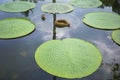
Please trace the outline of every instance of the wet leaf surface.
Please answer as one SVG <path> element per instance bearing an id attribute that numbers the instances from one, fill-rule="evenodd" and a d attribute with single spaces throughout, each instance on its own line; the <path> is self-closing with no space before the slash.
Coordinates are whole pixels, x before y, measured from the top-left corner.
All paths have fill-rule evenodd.
<path id="1" fill-rule="evenodd" d="M 56 76 L 62 77 L 65 78 L 81 78 L 89 75 L 96 71 L 99 67 L 101 63 L 102 59 L 101 53 L 100 52 L 95 46 L 90 43 L 83 40 L 71 38 L 66 38 L 68 39 L 60 40 L 53 40 L 43 43 L 36 51 L 35 55 L 35 59 L 37 63 L 39 66 L 40 67 L 47 72 Z"/>
<path id="2" fill-rule="evenodd" d="M 71 4 L 80 8 L 94 8 L 99 6 L 102 5 L 102 2 L 98 0 L 71 0 L 70 3 Z"/>
<path id="3" fill-rule="evenodd" d="M 5 39 L 16 38 L 24 36 L 30 33 L 35 29 L 35 25 L 28 19 L 24 18 L 8 18 L 6 19 L 0 20 L 0 37 L 1 39 Z"/>
<path id="4" fill-rule="evenodd" d="M 83 21 L 84 23 L 92 27 L 100 29 L 116 29 L 120 28 L 120 16 L 116 14 L 107 12 L 91 12 L 93 13 L 89 13 L 84 16 Z"/>
<path id="5" fill-rule="evenodd" d="M 30 9 L 35 8 L 36 4 L 35 6 L 35 3 L 24 1 L 17 1 L 15 2 L 8 2 L 0 5 L 0 9 L 1 11 L 10 12 L 24 12 Z"/>
<path id="6" fill-rule="evenodd" d="M 73 7 L 71 5 L 63 3 L 47 3 L 49 4 L 44 4 L 41 8 L 41 9 L 43 12 L 52 13 L 67 13 L 73 11 Z"/>
<path id="7" fill-rule="evenodd" d="M 112 35 L 112 38 L 116 43 L 120 45 L 120 30 L 117 30 L 113 31 L 111 37 Z"/>

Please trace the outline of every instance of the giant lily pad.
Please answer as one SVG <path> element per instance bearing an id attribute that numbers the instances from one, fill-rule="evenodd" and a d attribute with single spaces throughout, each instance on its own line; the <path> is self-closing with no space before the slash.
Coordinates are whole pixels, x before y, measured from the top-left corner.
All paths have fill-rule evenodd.
<path id="1" fill-rule="evenodd" d="M 0 9 L 1 11 L 12 12 L 24 12 L 35 7 L 36 6 L 35 3 L 23 1 L 18 1 L 14 2 L 10 2 L 3 4 L 0 5 Z"/>
<path id="2" fill-rule="evenodd" d="M 6 18 L 8 19 L 0 20 L 0 38 L 6 39 L 11 38 L 15 38 L 23 36 L 28 34 L 32 32 L 35 28 L 34 24 L 29 21 L 28 19 L 24 18 Z"/>
<path id="3" fill-rule="evenodd" d="M 71 4 L 80 8 L 92 8 L 97 7 L 103 4 L 102 3 L 102 2 L 98 0 L 71 0 L 70 3 Z"/>
<path id="4" fill-rule="evenodd" d="M 116 30 L 112 32 L 112 38 L 116 43 L 120 45 L 120 30 Z"/>
<path id="5" fill-rule="evenodd" d="M 52 13 L 65 13 L 69 12 L 73 10 L 73 7 L 71 5 L 63 3 L 47 3 L 49 4 L 44 4 L 41 8 L 41 9 L 43 12 Z"/>
<path id="6" fill-rule="evenodd" d="M 35 59 L 38 65 L 39 66 L 44 70 L 49 73 L 53 75 L 65 78 L 81 78 L 89 75 L 96 71 L 99 67 L 101 63 L 102 59 L 101 53 L 100 52 L 95 46 L 90 43 L 79 39 L 69 38 L 68 39 L 60 40 L 53 40 L 46 42 L 39 47 L 38 48 L 35 54 Z"/>
<path id="7" fill-rule="evenodd" d="M 94 13 L 89 13 L 84 16 L 83 22 L 88 25 L 95 28 L 104 29 L 115 29 L 120 28 L 120 16 L 119 15 L 107 12 L 92 12 Z"/>

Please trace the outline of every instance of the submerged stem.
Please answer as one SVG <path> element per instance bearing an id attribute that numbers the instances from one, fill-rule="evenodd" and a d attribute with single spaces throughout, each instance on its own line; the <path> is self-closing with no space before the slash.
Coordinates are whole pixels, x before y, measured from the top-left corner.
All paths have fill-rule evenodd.
<path id="1" fill-rule="evenodd" d="M 55 23 L 56 19 L 56 14 L 53 14 L 53 40 L 57 39 L 56 38 L 56 27 L 54 23 Z"/>
<path id="2" fill-rule="evenodd" d="M 58 77 L 54 76 L 53 75 L 53 80 L 58 80 L 56 78 Z"/>
<path id="3" fill-rule="evenodd" d="M 53 0 L 53 3 L 56 3 L 56 0 Z"/>

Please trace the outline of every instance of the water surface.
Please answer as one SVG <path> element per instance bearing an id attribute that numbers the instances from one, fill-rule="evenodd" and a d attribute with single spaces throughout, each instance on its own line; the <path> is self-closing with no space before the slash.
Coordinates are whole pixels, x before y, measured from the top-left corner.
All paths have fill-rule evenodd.
<path id="1" fill-rule="evenodd" d="M 108 6 L 106 2 L 111 0 L 101 0 L 105 2 L 104 3 L 104 5 L 98 8 L 84 9 L 78 9 L 77 7 L 73 7 L 76 9 L 73 12 L 65 14 L 57 14 L 57 19 L 63 18 L 69 21 L 71 24 L 70 28 L 66 27 L 67 28 L 56 28 L 56 35 L 53 35 L 53 16 L 52 14 L 48 14 L 41 11 L 40 8 L 42 5 L 53 1 L 49 0 L 45 0 L 47 1 L 39 1 L 36 3 L 37 5 L 35 9 L 26 13 L 8 13 L 0 11 L 0 18 L 1 20 L 6 18 L 15 17 L 26 17 L 30 19 L 36 24 L 36 30 L 32 33 L 29 35 L 25 36 L 21 38 L 6 40 L 4 40 L 0 39 L 0 80 L 53 80 L 53 76 L 45 72 L 38 67 L 34 59 L 34 55 L 36 50 L 38 46 L 47 41 L 53 39 L 53 36 L 56 36 L 56 39 L 72 38 L 76 38 L 81 39 L 88 41 L 92 43 L 98 47 L 102 53 L 103 58 L 103 62 L 99 69 L 96 72 L 89 76 L 84 78 L 78 79 L 73 79 L 76 80 L 120 80 L 120 67 L 119 69 L 120 64 L 119 59 L 120 61 L 120 46 L 113 42 L 113 41 L 110 36 L 112 31 L 112 30 L 106 31 L 108 30 L 102 30 L 91 28 L 86 25 L 82 22 L 83 17 L 86 13 L 100 11 L 107 12 L 111 12 L 117 14 L 119 14 L 120 8 L 120 4 L 116 4 L 115 2 L 113 7 L 113 3 L 109 4 Z M 0 4 L 11 1 L 13 0 L 0 0 Z M 41 18 L 42 13 L 43 14 L 45 14 L 46 18 L 46 19 L 44 22 Z M 70 0 L 57 0 L 57 2 L 64 2 L 66 3 Z M 57 80 L 69 80 L 67 79 L 57 78 Z"/>

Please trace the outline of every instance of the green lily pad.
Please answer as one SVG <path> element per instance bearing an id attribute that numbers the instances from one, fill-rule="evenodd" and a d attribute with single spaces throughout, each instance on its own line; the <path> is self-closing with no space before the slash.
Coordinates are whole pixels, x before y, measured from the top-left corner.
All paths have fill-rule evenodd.
<path id="1" fill-rule="evenodd" d="M 107 12 L 92 12 L 94 13 L 89 13 L 84 16 L 83 22 L 88 25 L 95 28 L 104 29 L 116 29 L 120 28 L 120 16 L 116 14 Z"/>
<path id="2" fill-rule="evenodd" d="M 102 2 L 98 0 L 71 0 L 70 3 L 71 4 L 80 8 L 94 8 L 99 6 L 102 5 Z"/>
<path id="3" fill-rule="evenodd" d="M 112 32 L 112 38 L 116 43 L 120 45 L 120 30 L 116 30 Z"/>
<path id="4" fill-rule="evenodd" d="M 41 10 L 44 12 L 51 13 L 55 14 L 53 13 L 67 13 L 72 11 L 73 9 L 73 7 L 71 5 L 63 3 L 47 3 L 49 4 L 44 4 L 41 8 Z"/>
<path id="5" fill-rule="evenodd" d="M 17 1 L 15 2 L 8 2 L 0 5 L 0 9 L 1 11 L 10 12 L 24 12 L 35 7 L 37 5 L 35 3 L 24 1 Z"/>
<path id="6" fill-rule="evenodd" d="M 79 39 L 69 38 L 68 39 L 60 40 L 53 40 L 46 42 L 39 47 L 38 48 L 35 53 L 35 59 L 39 67 L 43 69 L 45 71 L 53 75 L 58 76 L 64 78 L 81 78 L 89 75 L 96 71 L 99 67 L 101 63 L 102 59 L 101 53 L 100 52 L 95 46 L 90 43 Z"/>
<path id="7" fill-rule="evenodd" d="M 30 33 L 35 29 L 35 25 L 34 24 L 30 22 L 31 21 L 25 18 L 6 18 L 8 19 L 0 20 L 0 37 L 1 39 L 5 39 L 14 38 L 21 37 Z"/>

